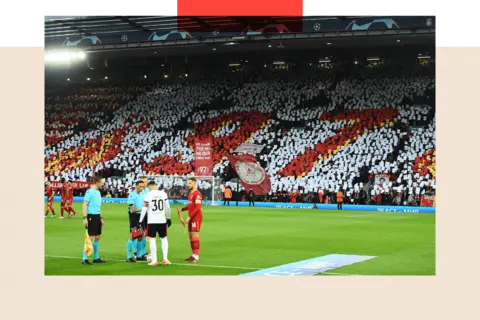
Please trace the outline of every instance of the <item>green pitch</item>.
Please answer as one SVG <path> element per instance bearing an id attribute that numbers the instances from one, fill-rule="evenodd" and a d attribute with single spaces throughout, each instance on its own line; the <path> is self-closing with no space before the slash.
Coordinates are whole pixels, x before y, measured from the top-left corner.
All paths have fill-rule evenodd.
<path id="1" fill-rule="evenodd" d="M 378 258 L 329 271 L 322 275 L 435 275 L 435 214 L 357 212 L 353 211 L 333 211 L 232 207 L 204 207 L 204 218 L 201 235 L 200 264 L 186 264 L 183 260 L 191 255 L 190 242 L 175 214 L 171 217 L 173 223 L 168 232 L 170 266 L 151 267 L 144 262 L 126 263 L 126 246 L 129 233 L 129 226 L 126 205 L 106 204 L 102 206 L 105 225 L 99 250 L 101 258 L 108 260 L 107 264 L 95 265 L 80 265 L 85 232 L 82 224 L 80 203 L 75 203 L 74 208 L 81 216 L 69 219 L 45 218 L 45 275 L 235 275 L 335 253 L 339 254 L 370 255 Z M 161 244 L 157 239 L 158 255 L 161 260 Z M 59 204 L 55 203 L 56 212 L 59 217 Z"/>

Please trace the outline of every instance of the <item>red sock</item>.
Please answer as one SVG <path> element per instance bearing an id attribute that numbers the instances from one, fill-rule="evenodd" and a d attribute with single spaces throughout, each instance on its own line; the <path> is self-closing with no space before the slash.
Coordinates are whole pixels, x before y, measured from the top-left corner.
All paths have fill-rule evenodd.
<path id="1" fill-rule="evenodd" d="M 194 255 L 198 255 L 199 253 L 200 245 L 200 241 L 198 237 L 192 237 L 191 239 L 190 237 L 190 242 L 192 250 L 192 252 Z"/>
<path id="2" fill-rule="evenodd" d="M 49 216 L 48 215 L 50 211 L 50 208 L 48 206 L 45 214 L 45 216 Z"/>
<path id="3" fill-rule="evenodd" d="M 75 210 L 70 206 L 69 205 L 68 210 L 69 212 L 75 214 L 76 214 Z"/>
<path id="4" fill-rule="evenodd" d="M 64 216 L 65 207 L 63 205 L 61 208 L 61 217 L 65 217 Z"/>
<path id="5" fill-rule="evenodd" d="M 55 209 L 54 211 L 53 207 L 49 207 L 49 208 L 51 211 L 54 216 L 55 214 Z"/>

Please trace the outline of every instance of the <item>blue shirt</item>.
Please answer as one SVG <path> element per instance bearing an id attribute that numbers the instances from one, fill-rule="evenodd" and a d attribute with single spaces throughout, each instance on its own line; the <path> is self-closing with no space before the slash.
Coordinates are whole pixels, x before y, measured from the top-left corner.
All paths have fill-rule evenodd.
<path id="1" fill-rule="evenodd" d="M 145 196 L 145 195 L 149 193 L 150 191 L 150 189 L 146 187 L 140 194 L 141 197 L 142 195 L 142 200 Z"/>
<path id="2" fill-rule="evenodd" d="M 96 190 L 96 189 L 92 187 L 86 193 L 84 199 L 84 201 L 88 202 L 87 207 L 87 214 L 98 215 L 100 214 L 101 210 L 101 206 L 102 198 L 99 190 Z"/>
<path id="3" fill-rule="evenodd" d="M 130 205 L 134 205 L 135 207 L 135 209 L 141 209 L 143 206 L 143 197 L 140 192 L 140 194 L 135 190 L 132 192 L 131 192 L 128 198 L 127 203 L 129 206 L 130 208 Z M 135 212 L 138 214 L 141 214 L 140 210 L 139 212 Z"/>

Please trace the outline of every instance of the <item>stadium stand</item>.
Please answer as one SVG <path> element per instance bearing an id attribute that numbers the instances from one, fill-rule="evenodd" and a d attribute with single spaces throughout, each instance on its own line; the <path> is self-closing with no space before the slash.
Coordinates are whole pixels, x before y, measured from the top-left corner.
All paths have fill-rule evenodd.
<path id="1" fill-rule="evenodd" d="M 277 79 L 273 76 L 236 82 L 213 78 L 196 83 L 98 87 L 91 86 L 47 93 L 45 127 L 45 179 L 53 181 L 62 178 L 85 181 L 91 178 L 94 171 L 107 176 L 107 191 L 113 195 L 121 195 L 130 189 L 138 175 L 170 175 L 163 187 L 182 186 L 184 180 L 175 177 L 192 175 L 194 164 L 193 148 L 194 136 L 201 137 L 212 135 L 216 177 L 224 176 L 229 170 L 225 155 L 244 142 L 262 144 L 266 146 L 259 156 L 271 177 L 272 191 L 266 200 L 293 199 L 286 194 L 298 194 L 298 201 L 317 201 L 317 190 L 323 190 L 326 199 L 342 188 L 348 201 L 359 203 L 375 203 L 415 204 L 415 197 L 435 189 L 435 108 L 433 98 L 435 84 L 433 75 L 412 70 L 395 71 L 387 68 L 360 74 L 354 72 L 339 77 L 328 73 L 321 77 L 303 79 L 298 73 L 289 80 Z M 376 184 L 374 177 L 380 174 L 388 175 L 388 182 L 384 185 Z M 202 181 L 206 189 L 210 187 L 208 182 Z M 124 179 L 119 180 L 114 177 L 123 175 Z"/>

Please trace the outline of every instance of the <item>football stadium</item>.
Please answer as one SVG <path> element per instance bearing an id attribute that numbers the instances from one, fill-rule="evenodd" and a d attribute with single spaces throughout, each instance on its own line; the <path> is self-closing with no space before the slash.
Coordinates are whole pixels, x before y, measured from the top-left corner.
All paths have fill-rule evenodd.
<path id="1" fill-rule="evenodd" d="M 435 275 L 436 136 L 435 113 L 435 18 L 423 16 L 381 17 L 350 16 L 270 17 L 189 17 L 121 16 L 71 17 L 45 17 L 45 138 L 44 169 L 45 190 L 45 275 L 172 275 L 305 276 Z"/>

